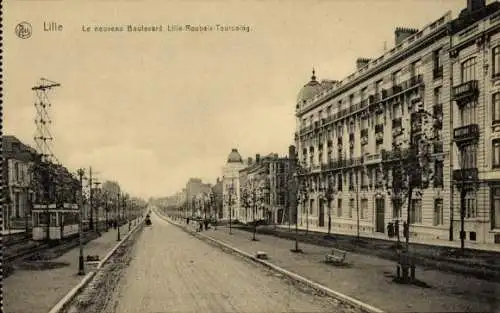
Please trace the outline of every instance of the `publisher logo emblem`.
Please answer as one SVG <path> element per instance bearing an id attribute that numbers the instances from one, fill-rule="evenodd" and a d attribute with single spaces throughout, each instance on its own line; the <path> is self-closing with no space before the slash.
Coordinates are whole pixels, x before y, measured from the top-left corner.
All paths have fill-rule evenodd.
<path id="1" fill-rule="evenodd" d="M 15 29 L 15 33 L 19 38 L 23 39 L 27 39 L 31 37 L 32 33 L 32 27 L 30 23 L 26 22 L 23 21 L 17 25 Z"/>

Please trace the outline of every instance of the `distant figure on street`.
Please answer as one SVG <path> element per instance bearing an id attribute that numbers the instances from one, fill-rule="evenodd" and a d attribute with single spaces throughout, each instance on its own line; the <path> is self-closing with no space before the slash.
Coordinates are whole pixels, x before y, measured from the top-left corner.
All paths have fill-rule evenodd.
<path id="1" fill-rule="evenodd" d="M 187 225 L 189 225 L 189 222 L 190 220 L 188 216 L 186 220 L 187 220 Z"/>

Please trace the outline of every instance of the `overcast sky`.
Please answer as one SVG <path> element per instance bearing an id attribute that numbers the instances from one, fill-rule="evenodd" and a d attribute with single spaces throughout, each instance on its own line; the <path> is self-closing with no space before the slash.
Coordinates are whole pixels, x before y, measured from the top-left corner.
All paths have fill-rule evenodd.
<path id="1" fill-rule="evenodd" d="M 190 177 L 198 177 L 212 184 L 220 174 L 231 148 L 237 148 L 244 158 L 272 152 L 284 155 L 293 140 L 295 100 L 299 89 L 309 80 L 313 65 L 319 79 L 342 79 L 354 71 L 356 57 L 374 57 L 382 54 L 385 40 L 389 49 L 394 45 L 395 26 L 422 27 L 451 10 L 455 17 L 466 4 L 466 0 L 401 0 L 297 1 L 161 1 L 9 1 L 5 2 L 4 51 L 4 133 L 13 135 L 34 147 L 35 123 L 34 93 L 30 90 L 42 76 L 62 84 L 49 94 L 52 105 L 53 150 L 60 162 L 71 170 L 92 166 L 100 180 L 117 180 L 127 192 L 140 196 L 168 196 L 181 189 Z M 150 25 L 161 24 L 222 24 L 251 26 L 251 32 L 216 32 L 106 33 L 82 32 L 82 25 L 120 25 L 129 23 Z M 20 21 L 28 21 L 33 26 L 33 35 L 28 39 L 16 38 L 14 28 Z M 43 32 L 43 22 L 55 22 L 63 25 L 63 32 Z"/>

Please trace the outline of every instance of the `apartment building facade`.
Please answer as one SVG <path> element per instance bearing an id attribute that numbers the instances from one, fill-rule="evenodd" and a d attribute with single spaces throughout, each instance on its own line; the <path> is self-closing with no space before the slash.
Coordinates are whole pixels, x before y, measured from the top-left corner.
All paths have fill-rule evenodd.
<path id="1" fill-rule="evenodd" d="M 462 198 L 464 209 L 464 227 L 466 240 L 475 242 L 500 243 L 500 171 L 500 131 L 499 127 L 500 107 L 500 17 L 498 2 L 481 9 L 484 4 L 480 1 L 473 1 L 470 5 L 475 5 L 479 10 L 464 10 L 458 18 L 451 23 L 451 44 L 449 53 L 451 66 L 450 80 L 452 84 L 451 88 L 450 119 L 454 144 L 450 157 L 452 161 L 452 177 L 454 189 L 453 208 L 460 208 Z M 453 229 L 460 229 L 460 220 L 455 218 Z M 454 215 L 460 216 L 460 210 L 455 210 Z M 455 238 L 460 238 L 458 233 Z"/>
<path id="2" fill-rule="evenodd" d="M 288 156 L 284 157 L 280 157 L 275 153 L 269 160 L 269 205 L 271 209 L 273 223 L 281 224 L 285 222 L 286 217 L 288 216 L 289 202 L 289 190 L 290 168 L 289 160 Z"/>
<path id="3" fill-rule="evenodd" d="M 7 182 L 7 205 L 4 210 L 3 214 L 4 218 L 4 229 L 17 228 L 24 228 L 27 222 L 27 218 L 31 219 L 31 205 L 35 198 L 33 179 L 33 166 L 35 161 L 36 151 L 32 148 L 26 145 L 14 136 L 3 136 L 2 141 L 3 151 L 5 159 L 3 171 Z"/>
<path id="4" fill-rule="evenodd" d="M 456 20 L 451 18 L 451 11 L 419 30 L 398 27 L 395 32 L 395 47 L 376 59 L 358 58 L 357 71 L 341 81 L 317 81 L 315 73 L 299 93 L 296 105 L 297 127 L 295 138 L 299 163 L 308 170 L 304 179 L 306 195 L 299 205 L 299 223 L 327 227 L 326 216 L 331 213 L 333 229 L 355 230 L 359 222 L 360 233 L 385 233 L 389 222 L 404 222 L 410 210 L 410 237 L 460 240 L 460 191 L 463 185 L 472 186 L 466 197 L 465 231 L 470 242 L 494 242 L 500 208 L 500 184 L 496 188 L 495 161 L 500 158 L 500 140 L 497 141 L 494 117 L 496 113 L 495 104 L 497 100 L 495 85 L 498 62 L 497 41 L 498 3 L 485 6 L 484 1 L 468 1 L 467 7 Z M 394 146 L 400 146 L 405 149 L 432 133 L 431 161 L 427 166 L 432 173 L 431 178 L 414 191 L 411 205 L 395 205 L 400 200 L 391 193 L 390 182 L 395 169 L 391 164 L 396 156 Z M 428 112 L 429 117 L 413 117 L 416 111 Z M 476 178 L 464 185 L 464 176 Z M 461 167 L 458 160 L 464 160 Z"/>

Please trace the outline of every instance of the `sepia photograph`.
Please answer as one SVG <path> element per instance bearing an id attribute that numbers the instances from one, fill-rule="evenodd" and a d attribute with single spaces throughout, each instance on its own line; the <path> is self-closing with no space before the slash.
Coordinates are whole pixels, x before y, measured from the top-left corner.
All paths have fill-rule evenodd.
<path id="1" fill-rule="evenodd" d="M 87 0 L 8 0 L 2 6 L 0 166 L 0 313 L 356 313 L 467 312 L 500 313 L 500 0 Z"/>

